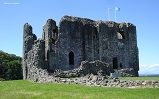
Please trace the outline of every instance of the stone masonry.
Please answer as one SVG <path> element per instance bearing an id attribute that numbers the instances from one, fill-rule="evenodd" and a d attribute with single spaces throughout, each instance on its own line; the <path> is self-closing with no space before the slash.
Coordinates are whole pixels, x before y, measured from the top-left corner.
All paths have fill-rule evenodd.
<path id="1" fill-rule="evenodd" d="M 46 23 L 43 27 L 43 32 L 42 39 L 37 39 L 36 35 L 32 31 L 32 27 L 27 22 L 24 26 L 23 35 L 23 78 L 32 80 L 37 81 L 44 77 L 47 81 L 48 80 L 53 78 L 55 72 L 60 71 L 71 71 L 75 70 L 80 67 L 81 61 L 87 61 L 89 62 L 98 60 L 103 64 L 108 64 L 109 68 L 107 67 L 110 72 L 109 73 L 113 72 L 114 70 L 129 69 L 133 69 L 133 72 L 130 72 L 131 75 L 138 76 L 139 65 L 138 52 L 136 32 L 136 26 L 130 23 L 118 23 L 110 21 L 96 21 L 85 18 L 74 17 L 70 16 L 64 16 L 61 20 L 58 27 L 53 19 L 48 19 Z M 92 68 L 90 65 L 90 69 Z"/>

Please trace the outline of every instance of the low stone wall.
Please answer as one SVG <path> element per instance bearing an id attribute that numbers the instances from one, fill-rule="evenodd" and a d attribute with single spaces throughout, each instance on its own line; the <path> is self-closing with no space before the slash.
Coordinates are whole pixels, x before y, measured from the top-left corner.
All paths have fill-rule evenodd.
<path id="1" fill-rule="evenodd" d="M 58 83 L 75 84 L 79 84 L 93 86 L 111 87 L 126 87 L 130 88 L 139 87 L 159 88 L 159 81 L 134 81 L 130 80 L 130 81 L 125 80 L 121 80 L 117 78 L 112 78 L 109 76 L 107 76 L 111 73 L 109 72 L 110 70 L 109 65 L 103 62 L 97 61 L 90 62 L 86 61 L 82 62 L 80 67 L 69 71 L 63 71 L 57 70 L 56 72 L 52 73 L 47 73 L 49 72 L 45 69 L 41 69 L 41 68 L 34 65 L 36 63 L 32 63 L 32 58 L 34 59 L 33 55 L 31 54 L 30 54 L 28 62 L 29 62 L 28 69 L 29 67 L 28 72 L 27 79 L 31 80 L 35 82 L 44 83 L 49 82 L 54 83 Z M 32 53 L 35 51 L 33 49 L 33 52 L 29 52 Z"/>
<path id="2" fill-rule="evenodd" d="M 159 81 L 149 80 L 143 81 L 125 80 L 121 80 L 117 78 L 111 78 L 108 76 L 97 75 L 89 74 L 81 77 L 63 78 L 59 77 L 55 77 L 54 74 L 48 74 L 46 70 L 40 69 L 36 69 L 37 74 L 36 75 L 32 75 L 30 79 L 31 80 L 35 82 L 42 83 L 48 83 L 46 82 L 53 83 L 59 83 L 74 84 L 78 84 L 92 86 L 110 87 L 118 87 L 135 88 L 139 88 L 137 87 L 144 88 L 159 88 Z"/>
<path id="3" fill-rule="evenodd" d="M 75 77 L 79 77 L 84 76 L 88 74 L 99 75 L 104 75 L 102 76 L 110 75 L 110 69 L 109 64 L 106 63 L 98 60 L 94 61 L 90 61 L 92 62 L 85 61 L 82 61 L 80 66 L 79 67 L 72 70 L 64 71 L 62 71 L 58 70 L 54 72 L 54 76 L 57 77 L 66 78 Z"/>
<path id="4" fill-rule="evenodd" d="M 87 75 L 83 77 L 67 78 L 63 78 L 57 77 L 51 78 L 53 79 L 49 81 L 47 80 L 46 82 L 60 83 L 73 84 L 78 84 L 92 86 L 110 87 L 118 87 L 133 88 L 159 88 L 159 81 L 155 81 L 151 80 L 150 82 L 150 80 L 146 81 L 139 81 L 135 80 L 137 81 L 131 80 L 121 80 L 117 78 L 108 78 L 104 76 L 100 76 L 91 74 L 89 75 Z"/>
<path id="5" fill-rule="evenodd" d="M 97 75 L 89 74 L 81 77 L 63 78 L 59 77 L 55 77 L 54 74 L 48 74 L 47 70 L 39 69 L 35 68 L 37 69 L 33 69 L 36 70 L 36 74 L 32 75 L 31 77 L 31 74 L 29 79 L 35 82 L 44 83 L 49 82 L 54 83 L 58 83 L 75 84 L 79 84 L 93 86 L 111 87 L 125 87 L 132 88 L 141 87 L 146 88 L 144 87 L 153 88 L 159 88 L 159 81 L 147 80 L 149 81 L 142 81 L 126 80 L 121 80 L 117 78 L 111 78 L 108 76 Z"/>

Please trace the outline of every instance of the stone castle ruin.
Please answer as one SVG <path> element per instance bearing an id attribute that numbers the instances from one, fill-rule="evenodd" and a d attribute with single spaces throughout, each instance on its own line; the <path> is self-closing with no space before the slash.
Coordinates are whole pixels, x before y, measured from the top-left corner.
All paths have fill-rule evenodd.
<path id="1" fill-rule="evenodd" d="M 86 65 L 86 64 L 91 65 L 86 71 L 94 70 L 94 72 L 99 69 L 94 69 L 93 65 L 94 66 L 101 64 L 100 65 L 107 67 L 101 70 L 106 71 L 106 74 L 109 75 L 115 71 L 124 69 L 129 70 L 131 75 L 138 76 L 139 65 L 138 52 L 136 32 L 136 26 L 130 23 L 118 23 L 110 21 L 96 21 L 84 18 L 75 17 L 69 16 L 64 16 L 61 20 L 58 27 L 53 19 L 48 19 L 46 23 L 43 27 L 43 32 L 42 39 L 37 39 L 36 35 L 32 31 L 32 27 L 27 22 L 24 26 L 23 41 L 23 75 L 24 79 L 30 79 L 36 81 L 42 80 L 42 79 L 46 81 L 54 78 L 55 74 L 57 77 L 57 72 L 62 71 L 65 76 L 69 73 L 76 74 L 81 72 L 81 64 Z M 100 67 L 100 70 L 102 68 L 104 67 Z"/>

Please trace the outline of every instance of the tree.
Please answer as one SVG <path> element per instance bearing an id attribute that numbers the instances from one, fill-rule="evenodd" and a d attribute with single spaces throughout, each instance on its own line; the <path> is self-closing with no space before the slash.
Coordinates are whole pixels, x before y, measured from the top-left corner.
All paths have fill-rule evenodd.
<path id="1" fill-rule="evenodd" d="M 22 79 L 22 63 L 21 65 L 22 58 L 17 56 L 13 54 L 9 54 L 2 51 L 0 51 L 0 78 L 2 78 L 8 80 L 13 80 Z"/>

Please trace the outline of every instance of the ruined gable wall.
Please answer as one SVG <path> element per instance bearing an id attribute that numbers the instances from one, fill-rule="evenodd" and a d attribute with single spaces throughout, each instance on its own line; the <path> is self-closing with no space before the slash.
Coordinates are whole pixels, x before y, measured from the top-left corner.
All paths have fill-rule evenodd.
<path id="1" fill-rule="evenodd" d="M 34 44 L 34 42 L 37 38 L 35 34 L 33 34 L 32 30 L 32 26 L 30 24 L 26 23 L 24 26 L 23 31 L 23 64 L 22 62 L 23 66 L 23 79 L 26 79 L 27 75 L 27 69 L 28 71 L 27 64 L 28 64 L 27 61 L 28 52 L 31 50 Z"/>

